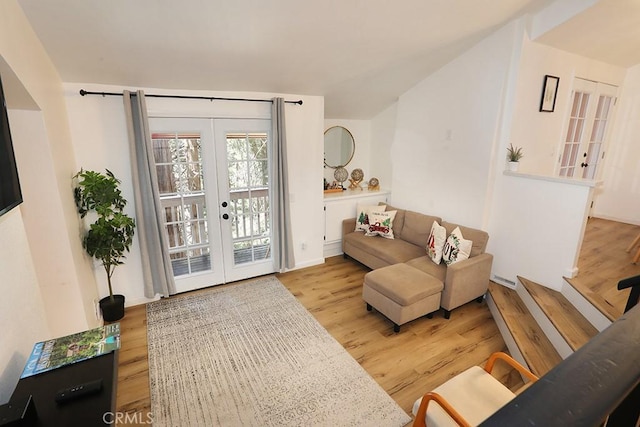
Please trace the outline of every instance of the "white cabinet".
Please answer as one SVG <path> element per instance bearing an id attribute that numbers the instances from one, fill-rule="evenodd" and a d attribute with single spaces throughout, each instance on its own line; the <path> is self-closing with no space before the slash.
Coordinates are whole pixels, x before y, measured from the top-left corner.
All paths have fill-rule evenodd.
<path id="1" fill-rule="evenodd" d="M 376 205 L 380 202 L 387 202 L 389 191 L 383 191 L 351 190 L 347 190 L 340 193 L 329 193 L 324 196 L 325 222 L 325 234 L 324 257 L 328 257 L 342 254 L 342 220 L 355 217 L 358 203 L 364 203 L 368 205 Z"/>

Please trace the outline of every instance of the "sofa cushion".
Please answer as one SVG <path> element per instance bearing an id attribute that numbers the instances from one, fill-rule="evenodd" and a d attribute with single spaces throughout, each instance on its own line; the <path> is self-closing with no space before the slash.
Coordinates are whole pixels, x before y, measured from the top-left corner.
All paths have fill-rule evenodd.
<path id="1" fill-rule="evenodd" d="M 457 262 L 468 259 L 470 254 L 473 242 L 470 240 L 465 239 L 459 227 L 456 227 L 453 231 L 447 238 L 443 250 L 442 258 L 445 264 L 449 266 Z"/>
<path id="2" fill-rule="evenodd" d="M 404 209 L 399 209 L 395 207 L 390 205 L 386 205 L 386 211 L 396 211 L 396 214 L 393 223 L 394 238 L 402 238 L 402 230 L 404 225 L 405 211 Z M 383 202 L 379 202 L 379 206 L 385 203 Z"/>
<path id="3" fill-rule="evenodd" d="M 440 225 L 437 221 L 434 221 L 432 225 L 430 233 L 428 237 L 426 249 L 429 256 L 435 264 L 439 264 L 442 259 L 443 250 L 447 237 L 446 233 L 446 229 Z"/>
<path id="4" fill-rule="evenodd" d="M 358 203 L 357 206 L 355 231 L 367 231 L 369 224 L 369 215 L 374 212 L 384 212 L 387 205 L 367 205 L 363 203 Z"/>
<path id="5" fill-rule="evenodd" d="M 431 275 L 436 278 L 444 282 L 446 277 L 447 271 L 446 265 L 443 263 L 437 265 L 433 263 L 429 256 L 421 256 L 405 262 L 406 264 Z"/>
<path id="6" fill-rule="evenodd" d="M 380 236 L 389 239 L 394 239 L 393 226 L 393 220 L 396 214 L 396 211 L 386 211 L 384 212 L 372 212 L 369 216 L 369 224 L 365 232 L 365 236 Z"/>
<path id="7" fill-rule="evenodd" d="M 470 255 L 470 257 L 476 256 L 485 252 L 487 244 L 489 237 L 488 233 L 484 231 L 444 221 L 440 224 L 444 226 L 447 231 L 447 235 L 450 235 L 457 226 L 460 230 L 465 239 L 471 240 L 473 243 Z"/>
<path id="8" fill-rule="evenodd" d="M 427 215 L 412 211 L 406 210 L 402 234 L 402 239 L 424 248 L 426 247 L 431 228 L 434 221 L 440 223 L 441 219 L 437 217 Z"/>
<path id="9" fill-rule="evenodd" d="M 373 257 L 380 259 L 389 264 L 394 264 L 404 262 L 424 255 L 424 248 L 413 245 L 401 239 L 387 239 L 379 237 L 369 237 L 362 233 L 353 232 L 344 236 L 346 245 L 365 252 Z"/>

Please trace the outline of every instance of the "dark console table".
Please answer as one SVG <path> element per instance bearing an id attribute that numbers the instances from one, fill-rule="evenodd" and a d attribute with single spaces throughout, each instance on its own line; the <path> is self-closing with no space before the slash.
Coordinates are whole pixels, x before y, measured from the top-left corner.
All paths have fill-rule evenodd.
<path id="1" fill-rule="evenodd" d="M 116 351 L 22 379 L 18 383 L 11 397 L 12 402 L 31 395 L 37 415 L 39 426 L 45 427 L 52 426 L 60 427 L 69 426 L 96 426 L 113 425 L 116 397 L 118 351 Z M 60 404 L 56 402 L 55 398 L 58 391 L 100 379 L 102 380 L 102 389 L 99 393 L 88 395 Z"/>

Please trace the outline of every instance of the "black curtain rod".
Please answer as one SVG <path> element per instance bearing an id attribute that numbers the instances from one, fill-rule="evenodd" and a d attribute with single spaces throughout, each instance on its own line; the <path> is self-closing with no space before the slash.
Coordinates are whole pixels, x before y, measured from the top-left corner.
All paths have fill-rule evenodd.
<path id="1" fill-rule="evenodd" d="M 271 103 L 273 101 L 270 99 L 257 99 L 243 98 L 211 97 L 197 96 L 175 95 L 165 95 L 149 94 L 145 94 L 146 97 L 164 98 L 185 99 L 199 99 L 212 101 L 217 100 L 236 101 L 259 102 L 267 102 Z M 98 92 L 86 91 L 82 88 L 79 92 L 81 96 L 89 95 L 114 96 L 123 96 L 123 93 L 111 92 Z M 300 105 L 304 104 L 302 100 L 294 101 L 285 101 L 283 102 L 287 103 Z"/>

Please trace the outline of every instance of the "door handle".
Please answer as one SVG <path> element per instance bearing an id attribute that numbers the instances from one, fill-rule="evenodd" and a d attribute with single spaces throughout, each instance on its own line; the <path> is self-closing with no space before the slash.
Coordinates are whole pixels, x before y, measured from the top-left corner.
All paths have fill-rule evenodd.
<path id="1" fill-rule="evenodd" d="M 223 202 L 222 202 L 221 206 L 223 207 L 227 207 L 228 205 L 229 204 L 225 201 Z"/>
<path id="2" fill-rule="evenodd" d="M 229 218 L 229 215 L 226 213 L 222 215 L 222 218 L 226 220 L 230 219 Z"/>
<path id="3" fill-rule="evenodd" d="M 584 167 L 582 168 L 589 166 L 588 163 L 581 163 L 581 167 Z"/>

